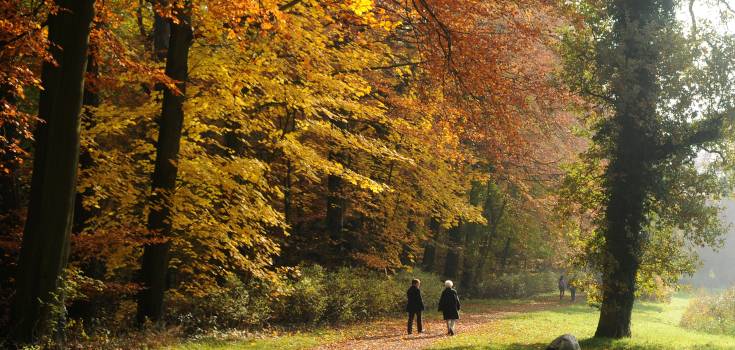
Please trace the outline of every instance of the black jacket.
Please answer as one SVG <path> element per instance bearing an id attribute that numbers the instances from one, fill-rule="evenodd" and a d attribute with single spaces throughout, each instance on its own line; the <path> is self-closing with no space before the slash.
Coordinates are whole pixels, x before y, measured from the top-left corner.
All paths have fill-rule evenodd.
<path id="1" fill-rule="evenodd" d="M 440 298 L 438 310 L 443 312 L 443 317 L 445 320 L 452 319 L 459 319 L 460 302 L 457 293 L 454 289 L 450 288 L 446 288 L 442 293 Z"/>
<path id="2" fill-rule="evenodd" d="M 413 284 L 407 291 L 407 295 L 408 301 L 406 308 L 406 312 L 416 312 L 424 310 L 424 305 L 420 289 Z"/>

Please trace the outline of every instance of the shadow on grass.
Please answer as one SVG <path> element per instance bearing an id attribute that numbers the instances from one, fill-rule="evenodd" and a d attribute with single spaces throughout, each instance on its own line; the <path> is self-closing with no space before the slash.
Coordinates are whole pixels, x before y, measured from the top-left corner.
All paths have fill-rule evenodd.
<path id="1" fill-rule="evenodd" d="M 599 338 L 591 338 L 578 341 L 582 350 L 661 350 L 661 344 L 639 345 L 634 345 L 626 343 L 622 340 Z M 489 344 L 483 348 L 476 345 L 466 346 L 442 347 L 443 350 L 451 349 L 454 350 L 475 350 L 479 349 L 498 350 L 532 350 L 545 349 L 549 345 L 545 343 L 525 344 Z M 687 346 L 686 349 L 695 350 L 702 350 L 707 349 L 718 350 L 733 349 L 733 347 L 726 347 L 708 344 L 698 344 L 694 346 Z"/>

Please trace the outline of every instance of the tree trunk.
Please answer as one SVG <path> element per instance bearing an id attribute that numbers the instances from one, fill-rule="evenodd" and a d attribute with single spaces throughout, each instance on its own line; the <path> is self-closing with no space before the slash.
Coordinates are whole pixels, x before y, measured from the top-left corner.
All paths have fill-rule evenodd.
<path id="1" fill-rule="evenodd" d="M 469 223 L 468 231 L 465 237 L 464 246 L 463 263 L 463 267 L 460 279 L 460 287 L 465 291 L 469 291 L 474 284 L 474 275 L 476 263 L 477 262 L 473 255 L 476 250 L 476 245 L 473 240 L 476 235 L 477 227 L 477 223 Z"/>
<path id="2" fill-rule="evenodd" d="M 501 253 L 500 270 L 502 272 L 504 272 L 510 252 L 511 242 L 512 242 L 512 238 L 513 237 L 509 236 L 506 239 L 506 241 L 502 254 Z"/>
<path id="3" fill-rule="evenodd" d="M 176 12 L 177 23 L 169 19 L 170 35 L 165 74 L 176 81 L 180 94 L 175 93 L 171 88 L 165 86 L 160 123 L 160 129 L 156 147 L 156 158 L 152 182 L 152 194 L 150 198 L 151 209 L 148 219 L 148 229 L 164 238 L 170 238 L 172 234 L 172 199 L 174 194 L 178 170 L 175 164 L 179 152 L 182 126 L 184 118 L 183 105 L 186 98 L 186 84 L 188 69 L 188 53 L 193 34 L 189 16 L 185 13 L 188 9 Z M 168 269 L 171 240 L 161 243 L 145 245 L 138 278 L 145 288 L 138 293 L 137 323 L 141 324 L 148 320 L 155 322 L 162 320 L 164 313 L 163 300 Z"/>
<path id="4" fill-rule="evenodd" d="M 443 272 L 444 277 L 451 280 L 457 278 L 459 270 L 459 263 L 461 244 L 462 221 L 460 220 L 458 224 L 449 229 L 448 236 L 449 239 L 448 244 L 448 249 L 445 263 L 444 274 Z"/>
<path id="5" fill-rule="evenodd" d="M 478 223 L 474 222 L 470 222 L 467 227 L 464 242 L 464 251 L 462 255 L 463 263 L 462 273 L 460 279 L 460 286 L 465 293 L 469 292 L 474 283 L 474 277 L 476 262 L 475 256 L 477 251 L 477 244 L 476 244 L 478 228 Z M 470 195 L 470 204 L 473 206 L 478 206 L 480 202 L 481 198 L 482 183 L 473 180 Z"/>
<path id="6" fill-rule="evenodd" d="M 432 217 L 430 223 L 429 228 L 432 234 L 432 239 L 426 243 L 424 250 L 422 261 L 422 267 L 424 271 L 429 272 L 435 272 L 434 268 L 436 257 L 436 250 L 438 242 L 439 235 L 441 227 L 440 221 L 437 217 Z"/>
<path id="7" fill-rule="evenodd" d="M 340 176 L 329 174 L 327 180 L 328 196 L 327 201 L 326 230 L 333 242 L 338 242 L 337 249 L 337 254 L 341 256 L 343 260 L 347 259 L 348 250 L 343 232 L 345 203 L 343 192 L 343 180 Z M 344 163 L 344 155 L 338 151 L 330 151 L 328 157 L 329 161 L 342 164 Z M 331 121 L 337 128 L 346 129 L 346 123 L 341 121 Z M 336 145 L 332 143 L 333 148 Z"/>
<path id="8" fill-rule="evenodd" d="M 605 185 L 608 197 L 605 213 L 606 222 L 601 229 L 605 239 L 604 250 L 605 257 L 602 268 L 603 294 L 600 317 L 595 337 L 623 338 L 631 336 L 630 323 L 636 285 L 636 275 L 641 263 L 643 237 L 641 231 L 646 218 L 646 203 L 656 180 L 660 176 L 655 168 L 656 161 L 667 157 L 656 153 L 659 146 L 660 121 L 656 107 L 660 99 L 660 90 L 655 68 L 660 61 L 659 52 L 652 48 L 674 18 L 673 2 L 664 2 L 632 0 L 617 0 L 610 5 L 615 21 L 608 45 L 618 52 L 619 58 L 611 61 L 608 55 L 598 57 L 601 66 L 608 70 L 611 66 L 621 73 L 611 78 L 612 93 L 617 97 L 614 106 L 613 127 L 617 129 L 612 135 L 614 147 L 610 150 L 610 163 L 606 172 Z"/>
<path id="9" fill-rule="evenodd" d="M 498 235 L 498 227 L 500 222 L 503 217 L 507 202 L 505 199 L 499 208 L 494 208 L 493 198 L 490 189 L 493 182 L 489 181 L 487 183 L 486 194 L 483 213 L 488 222 L 488 228 L 484 240 L 478 248 L 479 261 L 475 270 L 475 275 L 471 289 L 473 291 L 477 289 L 478 280 L 484 276 L 484 270 L 494 240 Z"/>
<path id="10" fill-rule="evenodd" d="M 16 275 L 16 292 L 11 305 L 8 342 L 18 344 L 31 344 L 52 333 L 50 320 L 63 312 L 63 295 L 59 290 L 68 258 L 77 179 L 82 105 L 90 32 L 94 13 L 95 0 L 58 0 L 56 5 L 69 10 L 48 17 L 48 38 L 53 44 L 49 49 L 58 66 L 45 61 L 42 68 L 42 87 L 39 106 L 39 118 L 45 122 L 38 124 L 34 134 L 36 142 L 28 212 Z M 63 345 L 64 337 L 59 331 L 54 338 Z"/>

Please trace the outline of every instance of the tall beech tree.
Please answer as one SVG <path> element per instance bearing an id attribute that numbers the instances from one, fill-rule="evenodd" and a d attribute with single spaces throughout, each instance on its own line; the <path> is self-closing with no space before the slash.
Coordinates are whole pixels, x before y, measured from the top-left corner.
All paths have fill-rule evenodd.
<path id="1" fill-rule="evenodd" d="M 167 19 L 170 33 L 166 58 L 166 76 L 176 81 L 175 87 L 164 86 L 163 102 L 159 124 L 159 132 L 156 144 L 156 158 L 154 171 L 152 177 L 151 211 L 148 217 L 148 229 L 161 237 L 165 241 L 145 244 L 139 276 L 144 289 L 138 292 L 138 301 L 137 322 L 142 323 L 148 320 L 156 322 L 162 320 L 164 313 L 164 296 L 171 244 L 172 226 L 171 201 L 176 186 L 178 170 L 176 163 L 180 149 L 182 128 L 184 121 L 184 112 L 183 107 L 186 96 L 189 48 L 193 39 L 190 11 L 191 2 L 187 1 L 181 3 L 175 2 L 172 7 L 173 14 Z M 162 30 L 157 28 L 163 25 L 156 16 L 156 36 Z M 163 40 L 155 36 L 156 41 Z"/>
<path id="2" fill-rule="evenodd" d="M 76 189 L 80 145 L 81 117 L 90 32 L 95 12 L 95 0 L 62 0 L 55 2 L 58 7 L 48 18 L 48 39 L 52 44 L 49 49 L 54 61 L 44 61 L 42 71 L 42 89 L 39 105 L 39 120 L 34 135 L 36 142 L 29 204 L 21 251 L 16 274 L 16 290 L 11 304 L 10 319 L 8 325 L 8 340 L 20 344 L 29 344 L 51 334 L 55 319 L 63 309 L 63 296 L 64 272 L 68 258 Z"/>

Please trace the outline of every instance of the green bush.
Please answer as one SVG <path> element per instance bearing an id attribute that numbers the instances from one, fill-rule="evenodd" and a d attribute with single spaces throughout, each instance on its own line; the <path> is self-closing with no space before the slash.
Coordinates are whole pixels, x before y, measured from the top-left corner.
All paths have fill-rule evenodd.
<path id="1" fill-rule="evenodd" d="M 690 303 L 682 318 L 681 324 L 683 327 L 714 334 L 735 335 L 735 286 L 728 288 L 724 293 L 710 294 L 702 293 L 694 298 Z"/>
<path id="2" fill-rule="evenodd" d="M 168 297 L 169 313 L 167 319 L 172 323 L 183 327 L 186 333 L 197 333 L 216 328 L 246 329 L 251 326 L 268 322 L 272 316 L 274 303 L 271 296 L 275 290 L 273 284 L 246 284 L 235 276 L 230 276 L 223 288 L 216 292 L 201 298 L 187 297 L 181 295 Z"/>
<path id="3" fill-rule="evenodd" d="M 435 274 L 419 270 L 415 270 L 411 272 L 403 271 L 396 274 L 393 280 L 395 285 L 394 289 L 401 292 L 396 307 L 396 312 L 405 312 L 405 308 L 407 303 L 406 292 L 411 285 L 411 281 L 416 278 L 422 282 L 420 287 L 426 310 L 435 310 L 438 306 L 438 302 L 442 292 L 445 289 L 444 282 L 441 277 Z"/>
<path id="4" fill-rule="evenodd" d="M 234 328 L 241 329 L 268 324 L 308 324 L 315 323 L 348 322 L 404 312 L 406 303 L 406 292 L 415 277 L 422 281 L 421 287 L 427 310 L 435 309 L 444 286 L 438 275 L 419 271 L 398 273 L 394 275 L 387 275 L 361 268 L 343 268 L 336 271 L 329 271 L 320 266 L 302 268 L 299 278 L 284 281 L 280 286 L 268 281 L 247 284 L 236 277 L 230 278 L 220 291 L 202 298 L 177 298 L 169 301 L 169 320 L 183 327 L 186 333 L 198 333 L 216 328 Z"/>
<path id="5" fill-rule="evenodd" d="M 521 273 L 515 274 L 506 274 L 484 280 L 478 284 L 478 296 L 482 298 L 507 299 L 523 298 L 535 295 L 555 291 L 558 285 L 557 276 L 552 272 L 548 271 L 534 274 L 525 274 Z"/>
<path id="6" fill-rule="evenodd" d="M 282 305 L 287 309 L 285 322 L 344 322 L 372 318 L 382 315 L 404 312 L 406 303 L 406 292 L 414 277 L 422 280 L 421 288 L 427 309 L 436 307 L 440 294 L 444 287 L 437 275 L 419 271 L 403 272 L 390 276 L 378 274 L 372 271 L 356 268 L 345 268 L 332 272 L 326 272 L 319 266 L 302 269 L 301 278 L 293 283 L 292 287 Z M 307 311 L 302 305 L 306 304 L 308 299 L 312 306 Z M 319 297 L 308 297 L 314 293 Z M 313 284 L 318 280 L 318 285 Z"/>

